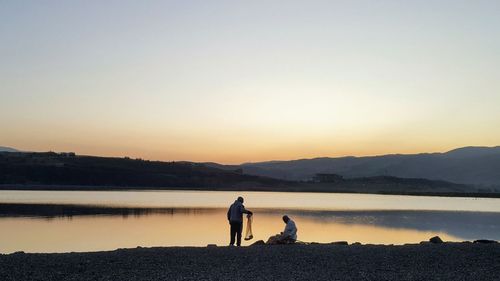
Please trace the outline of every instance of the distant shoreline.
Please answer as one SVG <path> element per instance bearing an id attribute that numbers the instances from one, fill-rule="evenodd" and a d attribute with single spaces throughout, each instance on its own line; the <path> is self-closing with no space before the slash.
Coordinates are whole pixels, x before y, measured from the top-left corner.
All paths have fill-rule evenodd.
<path id="1" fill-rule="evenodd" d="M 414 196 L 456 197 L 481 198 L 500 198 L 500 193 L 490 193 L 486 192 L 482 193 L 454 192 L 398 192 L 380 191 L 368 192 L 364 191 L 332 190 L 320 186 L 316 187 L 312 186 L 293 186 L 289 188 L 277 187 L 237 187 L 213 187 L 209 188 L 205 187 L 135 187 L 113 186 L 96 186 L 74 185 L 32 185 L 0 184 L 0 190 L 38 191 L 165 191 L 169 190 L 174 191 L 221 191 L 250 192 L 254 191 L 261 192 L 299 192 L 322 193 L 355 194 L 391 195 Z"/>

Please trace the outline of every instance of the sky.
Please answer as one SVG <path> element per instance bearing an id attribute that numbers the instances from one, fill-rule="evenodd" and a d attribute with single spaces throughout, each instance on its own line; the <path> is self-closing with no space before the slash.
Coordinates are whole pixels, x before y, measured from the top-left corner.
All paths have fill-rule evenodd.
<path id="1" fill-rule="evenodd" d="M 31 151 L 71 151 L 85 155 L 125 156 L 164 161 L 182 160 L 230 163 L 350 155 L 354 156 L 444 151 L 463 146 L 475 145 L 494 146 L 500 143 L 500 1 L 405 1 L 401 0 L 387 1 L 292 1 L 192 1 L 188 0 L 170 1 L 0 1 L 0 145 Z"/>

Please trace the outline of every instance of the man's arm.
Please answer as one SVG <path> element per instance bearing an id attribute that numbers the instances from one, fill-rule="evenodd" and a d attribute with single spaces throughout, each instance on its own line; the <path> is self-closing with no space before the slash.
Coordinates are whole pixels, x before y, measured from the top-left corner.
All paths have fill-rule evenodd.
<path id="1" fill-rule="evenodd" d="M 245 209 L 245 208 L 242 204 L 241 206 L 241 212 L 244 213 L 252 215 L 254 214 L 250 211 Z"/>
<path id="2" fill-rule="evenodd" d="M 284 230 L 282 234 L 282 238 L 286 238 L 291 237 L 292 233 L 292 228 L 291 224 L 287 223 Z"/>
<path id="3" fill-rule="evenodd" d="M 231 207 L 228 209 L 227 216 L 228 221 L 230 221 L 230 219 Z"/>

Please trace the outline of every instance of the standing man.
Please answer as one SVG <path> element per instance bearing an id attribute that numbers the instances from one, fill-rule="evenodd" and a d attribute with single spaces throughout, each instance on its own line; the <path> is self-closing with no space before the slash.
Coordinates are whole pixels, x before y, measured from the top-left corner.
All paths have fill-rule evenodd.
<path id="1" fill-rule="evenodd" d="M 243 212 L 250 215 L 254 214 L 250 211 L 246 210 L 243 204 L 244 200 L 240 195 L 230 207 L 227 213 L 227 217 L 230 224 L 230 242 L 229 246 L 234 246 L 235 240 L 236 235 L 236 240 L 237 246 L 241 246 L 241 240 L 243 224 Z"/>

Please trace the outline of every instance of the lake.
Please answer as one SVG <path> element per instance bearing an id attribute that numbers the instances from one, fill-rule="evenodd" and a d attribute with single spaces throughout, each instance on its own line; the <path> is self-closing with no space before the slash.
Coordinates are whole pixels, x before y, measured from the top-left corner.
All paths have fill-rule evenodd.
<path id="1" fill-rule="evenodd" d="M 226 217 L 227 207 L 240 195 L 245 198 L 245 206 L 254 212 L 253 226 L 254 240 L 244 241 L 242 245 L 248 245 L 259 239 L 266 240 L 270 236 L 280 232 L 285 227 L 280 217 L 286 213 L 297 223 L 299 240 L 310 242 L 323 242 L 342 241 L 378 244 L 393 244 L 416 243 L 437 235 L 448 241 L 487 239 L 500 240 L 500 199 L 352 194 L 256 192 L 192 191 L 0 191 L 0 253 L 9 253 L 17 251 L 34 252 L 59 252 L 111 250 L 121 248 L 163 246 L 204 246 L 208 244 L 227 245 L 229 228 Z"/>

